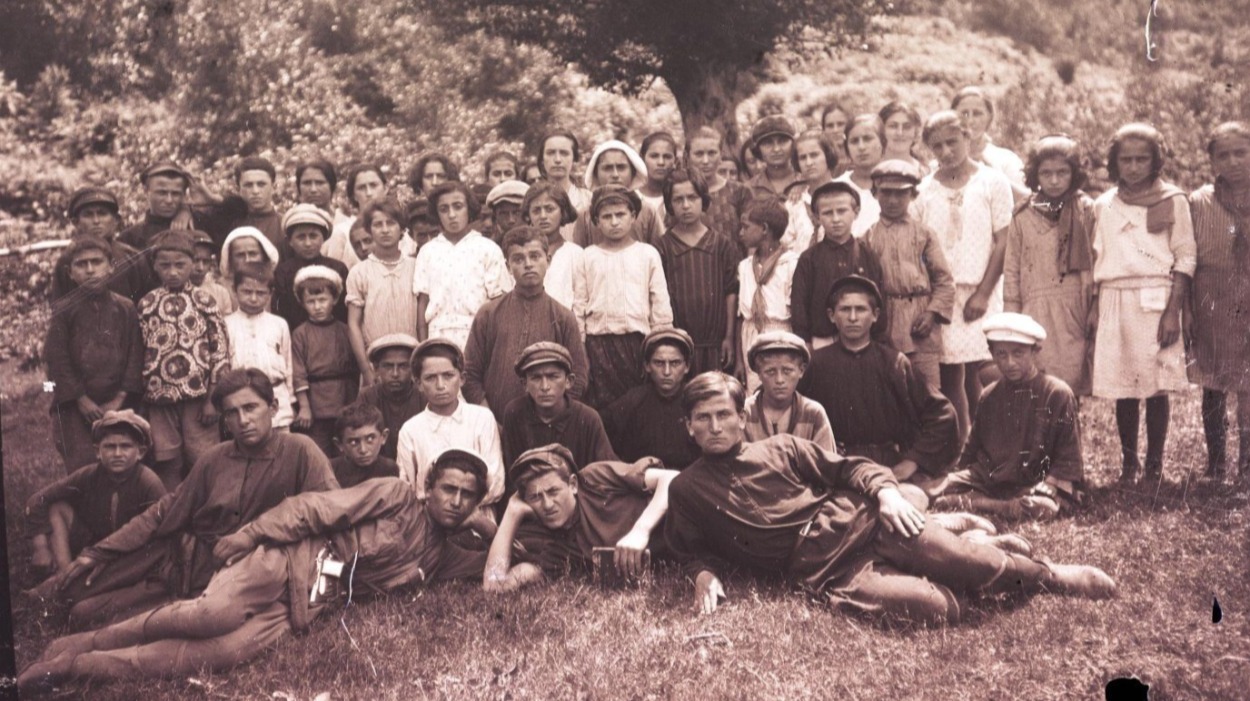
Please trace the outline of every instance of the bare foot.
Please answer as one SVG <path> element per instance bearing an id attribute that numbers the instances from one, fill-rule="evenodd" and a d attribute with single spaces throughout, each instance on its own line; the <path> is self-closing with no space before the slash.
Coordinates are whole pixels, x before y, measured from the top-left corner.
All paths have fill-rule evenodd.
<path id="1" fill-rule="evenodd" d="M 1116 595 L 1117 587 L 1114 581 L 1101 569 L 1087 565 L 1065 564 L 1045 562 L 1052 574 L 1050 585 L 1053 591 L 1069 595 L 1093 599 L 1101 599 L 1112 598 Z"/>

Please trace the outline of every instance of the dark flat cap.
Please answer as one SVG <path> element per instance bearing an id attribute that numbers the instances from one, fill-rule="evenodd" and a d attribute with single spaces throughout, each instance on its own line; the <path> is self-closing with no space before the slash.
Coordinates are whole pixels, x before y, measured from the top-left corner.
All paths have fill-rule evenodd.
<path id="1" fill-rule="evenodd" d="M 190 174 L 184 169 L 172 161 L 160 161 L 146 168 L 140 176 L 140 183 L 146 185 L 148 179 L 156 175 L 163 175 L 179 177 L 183 178 L 188 186 L 191 180 Z"/>
<path id="2" fill-rule="evenodd" d="M 758 145 L 761 141 L 769 136 L 779 134 L 794 140 L 796 132 L 792 124 L 785 118 L 779 115 L 772 115 L 762 118 L 752 127 L 751 142 Z"/>
<path id="3" fill-rule="evenodd" d="M 879 306 L 883 306 L 884 302 L 879 289 L 875 282 L 868 278 L 860 275 L 852 274 L 843 277 L 834 282 L 827 298 L 827 305 L 843 290 L 849 288 L 855 291 L 866 293 L 875 298 Z"/>
<path id="4" fill-rule="evenodd" d="M 855 203 L 857 209 L 862 206 L 860 194 L 854 186 L 846 181 L 835 180 L 823 184 L 814 190 L 811 194 L 811 199 L 813 210 L 818 199 L 826 195 L 833 193 L 845 193 L 851 195 Z"/>
<path id="5" fill-rule="evenodd" d="M 570 450 L 564 446 L 556 443 L 550 444 L 530 449 L 520 454 L 508 469 L 508 482 L 515 485 L 516 478 L 524 469 L 535 464 L 547 465 L 556 468 L 564 467 L 571 474 L 575 473 L 578 467 Z"/>
<path id="6" fill-rule="evenodd" d="M 693 355 L 694 343 L 690 335 L 682 329 L 674 327 L 666 327 L 652 330 L 644 339 L 642 346 L 644 360 L 648 360 L 657 345 L 664 343 L 674 343 L 684 348 L 684 355 L 688 359 Z"/>
<path id="7" fill-rule="evenodd" d="M 91 427 L 91 436 L 94 443 L 100 441 L 105 430 L 113 426 L 124 425 L 133 429 L 140 435 L 145 446 L 151 444 L 151 430 L 149 422 L 130 409 L 106 411 L 101 418 L 94 422 Z"/>
<path id="8" fill-rule="evenodd" d="M 101 204 L 111 209 L 114 214 L 118 214 L 120 210 L 117 198 L 111 191 L 101 187 L 89 186 L 78 189 L 71 195 L 67 211 L 68 217 L 73 220 L 82 208 L 94 204 Z"/>
<path id="9" fill-rule="evenodd" d="M 540 342 L 531 345 L 522 350 L 514 367 L 516 374 L 523 378 L 528 370 L 539 365 L 554 363 L 560 365 L 568 372 L 572 372 L 572 362 L 571 355 L 567 348 L 558 343 L 550 342 Z"/>

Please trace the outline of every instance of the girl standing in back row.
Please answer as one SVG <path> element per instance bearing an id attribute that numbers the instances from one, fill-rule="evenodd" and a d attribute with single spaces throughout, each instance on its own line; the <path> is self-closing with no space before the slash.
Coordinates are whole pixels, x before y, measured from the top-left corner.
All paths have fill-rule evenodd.
<path id="1" fill-rule="evenodd" d="M 1122 126 L 1114 135 L 1107 160 L 1108 174 L 1117 185 L 1094 201 L 1094 277 L 1096 299 L 1089 325 L 1096 330 L 1093 370 L 1093 395 L 1116 400 L 1115 416 L 1122 449 L 1121 482 L 1135 481 L 1141 466 L 1137 449 L 1141 399 L 1146 399 L 1146 479 L 1161 479 L 1170 410 L 1168 392 L 1184 389 L 1187 383 L 1181 332 L 1181 309 L 1185 306 L 1191 278 L 1196 268 L 1196 243 L 1187 199 L 1183 191 L 1162 179 L 1163 156 L 1162 135 L 1151 125 L 1135 123 Z"/>

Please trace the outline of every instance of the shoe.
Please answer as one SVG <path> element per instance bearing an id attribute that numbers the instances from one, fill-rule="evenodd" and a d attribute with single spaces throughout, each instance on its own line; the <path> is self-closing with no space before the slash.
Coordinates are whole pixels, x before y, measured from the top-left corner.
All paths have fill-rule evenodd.
<path id="1" fill-rule="evenodd" d="M 997 533 L 996 527 L 990 520 L 972 513 L 964 512 L 954 512 L 952 513 L 931 513 L 927 515 L 931 521 L 958 535 L 973 530 L 979 530 L 989 534 Z"/>
<path id="2" fill-rule="evenodd" d="M 1115 597 L 1117 590 L 1115 582 L 1102 570 L 1093 566 L 1072 564 L 1060 564 L 1043 560 L 1044 564 L 1048 567 L 1052 575 L 1048 584 L 1052 590 L 1058 593 L 1092 599 L 1106 599 Z"/>
<path id="3" fill-rule="evenodd" d="M 1117 481 L 1122 484 L 1130 484 L 1136 482 L 1138 475 L 1141 470 L 1141 464 L 1137 458 L 1134 456 L 1123 458 L 1121 473 Z"/>

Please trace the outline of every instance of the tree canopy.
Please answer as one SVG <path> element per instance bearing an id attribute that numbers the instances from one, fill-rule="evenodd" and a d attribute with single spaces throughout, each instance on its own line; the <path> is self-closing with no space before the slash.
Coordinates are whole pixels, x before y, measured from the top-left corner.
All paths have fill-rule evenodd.
<path id="1" fill-rule="evenodd" d="M 756 88 L 769 53 L 788 50 L 797 56 L 833 51 L 871 34 L 873 18 L 888 11 L 892 3 L 874 0 L 636 0 L 412 0 L 452 32 L 478 30 L 513 41 L 541 46 L 566 62 L 575 63 L 594 84 L 631 96 L 661 78 L 675 96 L 686 130 L 706 124 L 718 126 L 731 141 L 737 137 L 733 114 L 739 102 Z"/>

